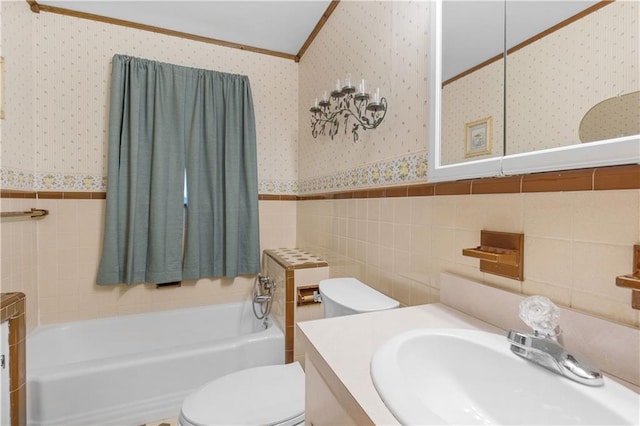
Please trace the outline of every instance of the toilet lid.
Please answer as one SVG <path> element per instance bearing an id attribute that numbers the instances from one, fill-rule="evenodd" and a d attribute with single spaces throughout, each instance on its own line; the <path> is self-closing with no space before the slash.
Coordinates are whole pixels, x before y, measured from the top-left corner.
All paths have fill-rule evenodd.
<path id="1" fill-rule="evenodd" d="M 358 312 L 368 312 L 395 308 L 399 306 L 399 302 L 387 296 L 359 281 L 357 278 L 334 278 L 320 281 L 319 288 L 321 295 L 330 299 L 334 302 L 341 305 Z"/>
<path id="2" fill-rule="evenodd" d="M 247 369 L 232 373 L 214 380 L 187 397 L 183 403 L 181 415 L 189 422 L 194 425 L 238 424 L 249 425 L 270 425 L 283 423 L 304 414 L 304 373 L 299 362 L 289 364 L 265 366 Z"/>

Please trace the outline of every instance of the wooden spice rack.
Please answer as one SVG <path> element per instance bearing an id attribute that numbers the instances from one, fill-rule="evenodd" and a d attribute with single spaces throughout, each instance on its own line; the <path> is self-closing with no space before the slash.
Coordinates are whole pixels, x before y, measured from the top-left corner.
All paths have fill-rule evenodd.
<path id="1" fill-rule="evenodd" d="M 463 255 L 480 259 L 480 270 L 484 272 L 490 273 L 521 281 L 524 281 L 524 269 L 523 265 L 524 253 L 524 234 L 520 233 L 511 233 L 481 230 L 481 245 L 474 248 L 466 248 L 461 251 Z"/>
<path id="2" fill-rule="evenodd" d="M 634 245 L 633 260 L 633 270 L 632 274 L 620 276 L 616 277 L 616 285 L 618 286 L 632 289 L 632 308 L 636 309 L 640 309 L 640 245 Z"/>

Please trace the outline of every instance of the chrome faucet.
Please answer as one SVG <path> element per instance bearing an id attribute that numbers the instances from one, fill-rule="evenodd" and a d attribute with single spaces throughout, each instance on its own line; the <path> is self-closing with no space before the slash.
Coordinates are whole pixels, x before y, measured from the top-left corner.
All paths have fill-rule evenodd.
<path id="1" fill-rule="evenodd" d="M 587 361 L 580 359 L 566 351 L 563 347 L 548 336 L 532 335 L 513 330 L 508 332 L 508 338 L 511 343 L 511 350 L 516 354 L 526 359 L 577 382 L 592 386 L 601 386 L 604 384 L 602 375 L 598 369 L 590 365 Z"/>
<path id="2" fill-rule="evenodd" d="M 520 305 L 520 318 L 528 325 L 533 328 L 533 335 L 514 330 L 509 331 L 507 337 L 511 344 L 511 351 L 518 355 L 547 369 L 570 379 L 589 386 L 600 386 L 604 384 L 601 372 L 587 361 L 567 351 L 558 341 L 560 330 L 557 324 L 558 314 L 558 309 L 548 298 L 540 296 L 532 296 L 522 301 Z"/>

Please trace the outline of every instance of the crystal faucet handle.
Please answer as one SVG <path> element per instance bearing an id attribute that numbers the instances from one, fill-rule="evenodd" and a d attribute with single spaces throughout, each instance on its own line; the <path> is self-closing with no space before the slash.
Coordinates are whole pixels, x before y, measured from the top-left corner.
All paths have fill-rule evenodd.
<path id="1" fill-rule="evenodd" d="M 532 296 L 523 300 L 519 305 L 519 316 L 522 321 L 534 330 L 535 334 L 541 334 L 553 337 L 559 334 L 558 322 L 559 316 L 559 311 L 556 305 L 549 299 L 543 296 Z"/>

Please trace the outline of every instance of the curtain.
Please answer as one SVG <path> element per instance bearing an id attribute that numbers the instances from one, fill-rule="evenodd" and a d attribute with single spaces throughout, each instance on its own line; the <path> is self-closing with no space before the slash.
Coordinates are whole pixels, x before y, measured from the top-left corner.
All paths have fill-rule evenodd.
<path id="1" fill-rule="evenodd" d="M 235 276 L 239 274 L 256 273 L 260 270 L 258 229 L 257 157 L 255 140 L 254 115 L 250 88 L 243 76 L 231 76 L 218 73 L 202 73 L 199 78 L 189 82 L 197 99 L 187 107 L 189 119 L 186 134 L 188 206 L 184 274 L 184 279 L 193 279 L 202 276 Z"/>
<path id="2" fill-rule="evenodd" d="M 97 284 L 138 283 L 159 283 L 206 277 L 234 276 L 260 272 L 259 251 L 256 133 L 251 92 L 248 77 L 185 67 L 115 54 L 113 61 L 109 118 L 107 196 L 103 250 L 97 278 Z M 183 194 L 185 174 L 189 201 L 185 212 Z"/>

